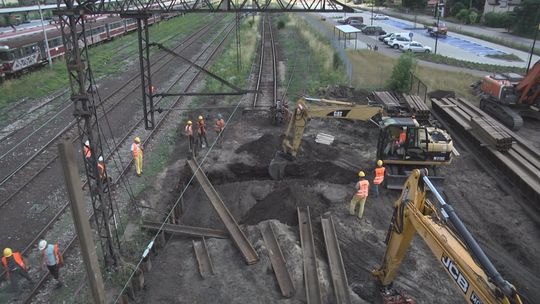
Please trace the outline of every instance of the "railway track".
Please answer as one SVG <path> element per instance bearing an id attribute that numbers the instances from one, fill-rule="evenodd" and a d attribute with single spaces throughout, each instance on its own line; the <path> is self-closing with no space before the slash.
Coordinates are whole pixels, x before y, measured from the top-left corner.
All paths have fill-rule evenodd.
<path id="1" fill-rule="evenodd" d="M 215 56 L 217 52 L 226 40 L 234 27 L 232 21 L 221 33 L 225 34 L 222 38 L 220 33 L 210 42 L 208 48 L 201 53 L 195 60 L 201 66 L 207 66 L 211 59 Z M 35 245 L 35 242 L 44 236 L 47 231 L 56 223 L 69 207 L 69 202 L 66 202 L 55 215 L 29 244 L 22 251 L 23 254 L 28 254 Z M 190 73 L 192 77 L 187 81 L 183 90 L 187 91 L 194 86 L 196 80 L 202 71 L 196 70 L 189 66 L 168 89 L 179 83 L 183 79 Z M 155 129 L 147 132 L 146 136 L 140 135 L 143 139 L 142 145 L 145 145 L 149 142 L 161 127 L 171 112 L 166 110 L 157 120 Z M 30 303 L 33 297 L 48 278 L 48 274 L 41 277 L 38 282 L 25 298 L 24 303 Z M 129 145 L 128 140 L 131 140 L 132 134 L 128 132 L 120 143 L 114 149 L 116 152 L 120 147 Z M 113 183 L 118 183 L 126 172 L 127 174 L 131 161 L 119 171 L 119 174 Z M 75 243 L 76 235 L 73 235 L 65 246 L 64 253 L 68 253 Z M 144 129 L 143 119 L 139 119 L 135 125 L 129 130 L 132 132 L 137 129 Z M 182 99 L 181 95 L 175 98 L 168 106 L 176 106 Z M 211 51 L 210 47 L 213 45 L 216 45 Z M 90 218 L 94 217 L 92 212 Z M 161 100 L 157 101 L 158 106 Z"/>
<path id="2" fill-rule="evenodd" d="M 74 141 L 78 140 L 76 125 L 76 121 L 72 120 L 57 133 L 39 149 L 12 171 L 1 179 L 0 184 L 0 196 L 2 199 L 0 202 L 0 208 L 6 204 L 29 184 L 36 177 L 49 167 L 58 157 L 56 153 L 52 151 L 54 145 L 62 137 L 67 136 L 74 139 Z M 127 100 L 130 95 L 139 94 L 140 86 L 138 82 L 140 75 L 136 74 L 129 79 L 124 84 L 107 95 L 97 107 L 104 106 L 106 103 L 111 104 L 106 111 L 107 114 L 114 110 L 118 105 Z M 176 52 L 185 50 L 196 42 L 199 37 L 206 34 L 220 20 L 216 20 L 216 23 L 209 23 L 204 27 L 188 36 L 186 39 L 175 48 Z M 157 75 L 172 62 L 175 58 L 167 54 L 163 54 L 155 59 L 157 61 L 153 63 L 153 75 Z M 71 109 L 72 105 L 67 105 L 61 112 L 67 109 Z M 99 118 L 101 120 L 106 114 L 101 114 Z M 163 59 L 168 56 L 167 60 Z M 39 128 L 46 127 L 44 125 Z"/>
<path id="3" fill-rule="evenodd" d="M 298 207 L 297 209 L 299 224 L 300 235 L 303 258 L 304 278 L 306 293 L 307 304 L 323 304 L 319 280 L 317 263 L 315 247 L 310 216 L 309 207 Z"/>
<path id="4" fill-rule="evenodd" d="M 534 150 L 529 142 L 503 126 L 512 137 L 514 141 L 510 149 L 506 152 L 498 151 L 496 147 L 484 144 L 484 141 L 474 135 L 474 129 L 470 123 L 472 117 L 490 117 L 485 112 L 469 103 L 461 101 L 457 102 L 449 99 L 432 99 L 433 108 L 437 114 L 454 126 L 460 133 L 476 146 L 480 147 L 484 156 L 488 158 L 493 163 L 513 182 L 530 201 L 536 204 L 533 208 L 539 208 L 538 203 L 540 200 L 540 154 Z"/>
<path id="5" fill-rule="evenodd" d="M 270 15 L 266 14 L 262 19 L 261 26 L 261 40 L 259 60 L 259 66 L 256 83 L 256 91 L 263 91 L 263 94 L 257 93 L 254 94 L 252 103 L 252 107 L 255 108 L 269 109 L 276 104 L 278 94 L 277 93 L 277 87 L 278 83 L 277 78 L 277 54 L 276 52 Z"/>

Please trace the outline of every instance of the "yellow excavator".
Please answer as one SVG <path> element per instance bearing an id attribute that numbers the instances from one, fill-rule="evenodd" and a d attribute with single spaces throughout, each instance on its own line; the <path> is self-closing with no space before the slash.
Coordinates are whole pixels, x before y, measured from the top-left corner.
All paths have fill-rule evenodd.
<path id="1" fill-rule="evenodd" d="M 396 294 L 391 289 L 392 282 L 397 274 L 399 266 L 411 244 L 413 237 L 417 234 L 421 236 L 436 257 L 468 303 L 477 304 L 522 304 L 522 300 L 513 285 L 504 279 L 494 266 L 455 212 L 451 205 L 447 204 L 424 170 L 414 170 L 404 185 L 401 195 L 396 202 L 393 216 L 386 240 L 387 248 L 380 268 L 372 272 L 383 286 L 383 299 L 385 303 L 412 303 L 403 298 L 396 302 L 396 296 L 390 300 L 386 300 Z M 428 188 L 439 204 L 434 204 L 426 197 Z"/>
<path id="2" fill-rule="evenodd" d="M 343 119 L 367 121 L 372 120 L 380 129 L 377 146 L 377 158 L 373 162 L 379 159 L 383 161 L 386 167 L 385 186 L 390 189 L 401 189 L 409 174 L 414 168 L 429 168 L 430 172 L 436 173 L 436 166 L 451 164 L 453 148 L 453 142 L 449 134 L 444 130 L 435 127 L 420 125 L 414 118 L 405 116 L 397 117 L 385 117 L 384 109 L 377 105 L 359 105 L 348 102 L 320 99 L 302 98 L 297 101 L 296 106 L 287 126 L 282 144 L 282 150 L 278 152 L 270 164 L 269 173 L 273 179 L 278 180 L 284 177 L 287 163 L 295 159 L 299 151 L 305 129 L 311 118 L 322 118 Z M 405 142 L 397 143 L 401 132 L 407 133 Z M 443 176 L 436 176 L 435 181 L 439 186 L 443 181 Z M 320 103 L 318 105 L 308 104 L 308 101 Z"/>

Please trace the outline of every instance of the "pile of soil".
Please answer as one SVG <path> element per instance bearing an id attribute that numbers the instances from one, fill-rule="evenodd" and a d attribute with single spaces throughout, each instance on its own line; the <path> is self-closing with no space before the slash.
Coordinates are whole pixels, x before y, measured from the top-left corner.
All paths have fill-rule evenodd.
<path id="1" fill-rule="evenodd" d="M 275 155 L 276 151 L 280 148 L 283 137 L 278 135 L 266 133 L 254 141 L 246 143 L 242 145 L 234 152 L 238 154 L 244 152 L 251 154 L 256 157 L 256 159 L 262 163 L 269 163 Z"/>

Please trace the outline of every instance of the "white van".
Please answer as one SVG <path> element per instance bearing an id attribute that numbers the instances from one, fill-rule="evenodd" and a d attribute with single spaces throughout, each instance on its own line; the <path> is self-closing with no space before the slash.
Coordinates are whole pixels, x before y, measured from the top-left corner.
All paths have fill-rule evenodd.
<path id="1" fill-rule="evenodd" d="M 406 39 L 410 40 L 410 33 L 408 32 L 402 32 L 400 33 L 393 33 L 389 36 L 384 38 L 383 42 L 386 44 L 390 43 L 388 42 L 398 37 L 406 38 Z"/>

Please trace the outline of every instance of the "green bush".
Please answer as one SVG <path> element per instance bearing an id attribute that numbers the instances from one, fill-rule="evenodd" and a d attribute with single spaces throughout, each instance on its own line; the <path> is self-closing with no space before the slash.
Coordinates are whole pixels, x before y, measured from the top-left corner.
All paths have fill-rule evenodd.
<path id="1" fill-rule="evenodd" d="M 492 27 L 498 28 L 503 27 L 507 28 L 509 24 L 508 24 L 511 18 L 512 20 L 512 15 L 506 12 L 501 13 L 495 12 L 489 12 L 484 14 L 484 19 L 483 24 L 487 26 Z"/>
<path id="2" fill-rule="evenodd" d="M 401 55 L 393 69 L 392 74 L 389 80 L 388 87 L 389 90 L 392 90 L 397 92 L 404 93 L 409 91 L 412 83 L 412 73 L 414 69 L 414 55 L 409 53 L 405 53 Z"/>
<path id="3" fill-rule="evenodd" d="M 479 14 L 475 11 L 471 10 L 469 13 L 469 23 L 471 24 L 473 24 L 477 23 L 479 16 Z"/>
<path id="4" fill-rule="evenodd" d="M 284 28 L 285 26 L 285 22 L 283 20 L 279 20 L 277 24 L 277 26 L 278 30 Z"/>
<path id="5" fill-rule="evenodd" d="M 469 22 L 469 14 L 470 14 L 468 9 L 461 9 L 457 15 L 455 16 L 457 20 L 458 20 L 462 23 L 468 24 Z"/>
<path id="6" fill-rule="evenodd" d="M 463 3 L 459 2 L 457 2 L 451 7 L 450 11 L 451 15 L 455 16 L 456 15 L 462 10 L 467 8 L 466 7 Z"/>

